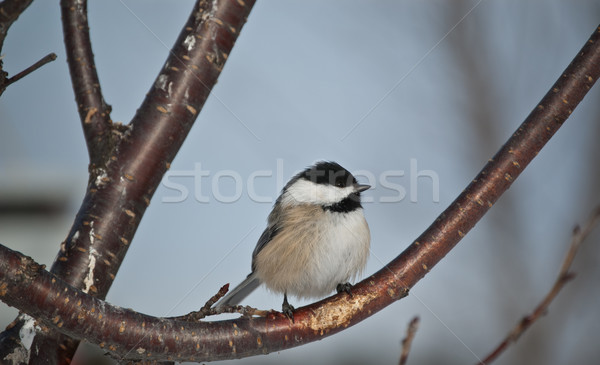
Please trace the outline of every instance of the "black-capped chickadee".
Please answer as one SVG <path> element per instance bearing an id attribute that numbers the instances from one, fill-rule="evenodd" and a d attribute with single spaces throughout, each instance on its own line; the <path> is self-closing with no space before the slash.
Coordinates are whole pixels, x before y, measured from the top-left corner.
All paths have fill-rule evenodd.
<path id="1" fill-rule="evenodd" d="M 370 239 L 370 231 L 364 216 L 359 194 L 371 187 L 367 185 L 360 185 L 351 173 L 335 162 L 319 162 L 294 176 L 285 186 L 268 217 L 268 225 L 258 241 L 252 256 L 252 271 L 245 280 L 223 297 L 216 305 L 218 307 L 236 305 L 262 283 L 270 290 L 285 295 L 281 311 L 293 320 L 294 307 L 289 304 L 287 298 L 288 294 L 303 298 L 319 298 L 327 295 L 335 289 L 339 292 L 345 291 L 350 294 L 351 284 L 347 281 L 357 276 L 364 269 L 369 255 Z"/>

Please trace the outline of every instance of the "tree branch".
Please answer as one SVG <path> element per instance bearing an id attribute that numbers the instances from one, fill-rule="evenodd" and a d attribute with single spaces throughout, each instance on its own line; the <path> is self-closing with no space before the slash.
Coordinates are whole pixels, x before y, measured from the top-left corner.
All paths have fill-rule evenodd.
<path id="1" fill-rule="evenodd" d="M 5 85 L 6 87 L 13 83 L 21 79 L 46 64 L 55 60 L 57 57 L 55 53 L 50 53 L 35 63 L 24 70 L 13 76 L 8 79 Z"/>
<path id="2" fill-rule="evenodd" d="M 34 0 L 5 0 L 0 3 L 0 50 L 2 49 L 4 41 L 7 35 L 8 31 L 10 27 L 26 9 L 32 2 Z"/>
<path id="3" fill-rule="evenodd" d="M 71 229 L 61 247 L 51 272 L 73 287 L 101 299 L 106 296 L 153 194 L 188 133 L 216 81 L 255 0 L 239 0 L 197 1 L 158 77 L 129 125 L 110 128 L 109 107 L 104 103 L 100 90 L 89 43 L 86 9 L 86 2 L 63 0 L 61 4 L 68 58 L 78 106 L 90 153 L 91 165 L 90 178 L 85 197 Z M 31 352 L 31 357 L 39 356 L 38 361 L 70 361 L 78 342 L 46 332 L 37 334 L 32 345 L 38 352 Z M 10 341 L 10 337 L 0 333 L 0 353 L 12 352 L 13 347 L 4 345 L 4 340 Z M 107 138 L 115 138 L 108 143 Z"/>
<path id="4" fill-rule="evenodd" d="M 266 316 L 273 311 L 269 311 L 261 310 L 247 306 L 236 305 L 232 306 L 227 306 L 213 307 L 214 304 L 227 293 L 230 284 L 226 284 L 221 287 L 218 293 L 209 299 L 199 311 L 194 311 L 182 316 L 169 317 L 165 319 L 180 321 L 197 322 L 204 318 L 225 313 L 239 313 L 246 317 L 257 316 Z"/>
<path id="5" fill-rule="evenodd" d="M 528 328 L 543 315 L 547 313 L 549 306 L 566 284 L 574 278 L 575 274 L 569 272 L 570 267 L 581 244 L 596 226 L 600 217 L 600 207 L 597 207 L 588 219 L 583 228 L 576 226 L 573 232 L 569 249 L 564 259 L 555 283 L 547 294 L 534 310 L 532 313 L 522 318 L 501 343 L 482 360 L 477 364 L 482 365 L 491 363 L 508 348 L 511 344 L 515 343 Z"/>
<path id="6" fill-rule="evenodd" d="M 111 106 L 106 103 L 103 97 L 98 76 L 96 71 L 89 33 L 89 28 L 87 14 L 87 0 L 60 0 L 65 48 L 74 92 L 80 118 L 82 125 L 90 159 L 90 179 L 94 179 L 102 173 L 97 168 L 104 168 L 108 161 L 106 157 L 118 141 L 118 136 L 114 136 L 111 132 L 112 128 L 112 122 L 110 118 Z"/>
<path id="7" fill-rule="evenodd" d="M 418 239 L 396 258 L 379 271 L 353 287 L 353 297 L 339 294 L 296 310 L 293 323 L 284 315 L 274 312 L 260 318 L 241 318 L 226 321 L 191 323 L 157 318 L 113 306 L 73 288 L 35 265 L 23 256 L 5 248 L 0 251 L 0 295 L 4 301 L 36 317 L 47 327 L 96 343 L 116 355 L 130 359 L 162 360 L 166 357 L 176 360 L 206 361 L 246 357 L 296 347 L 334 334 L 365 319 L 402 297 L 443 258 L 495 203 L 539 152 L 572 112 L 600 75 L 600 28 L 597 28 L 589 40 L 553 86 L 514 134 L 459 196 Z M 166 124 L 156 128 L 152 123 L 167 123 L 168 115 L 184 116 L 188 109 L 185 102 L 178 104 L 168 103 L 174 93 L 180 95 L 183 91 L 179 87 L 162 89 L 163 82 L 157 82 L 133 124 L 139 123 L 139 129 L 150 128 L 150 141 L 165 130 Z M 122 177 L 132 184 L 148 179 L 149 170 L 165 168 L 143 154 L 137 163 L 125 160 L 123 175 L 115 175 L 111 169 L 108 175 L 112 183 Z M 107 219 L 115 224 L 106 226 L 106 221 L 90 218 L 104 235 L 97 240 L 119 240 L 111 232 L 128 232 L 118 220 Z M 180 76 L 181 64 L 168 62 L 158 80 L 166 76 L 168 82 Z M 134 127 L 124 144 L 124 152 L 136 147 L 134 135 L 138 127 Z M 125 209 L 131 209 L 133 221 L 139 216 L 140 206 L 124 204 Z M 131 201 L 138 202 L 146 191 L 134 190 Z M 180 127 L 170 125 L 175 131 L 167 135 L 177 139 Z M 127 179 L 128 168 L 138 167 L 137 173 Z M 175 54 L 185 39 L 185 31 L 175 46 Z M 163 159 L 169 161 L 167 151 L 160 150 Z M 110 204 L 120 202 L 109 194 Z M 140 119 L 144 114 L 151 118 L 145 123 Z M 176 119 L 180 125 L 186 126 L 185 120 Z M 36 270 L 22 270 L 23 264 Z M 103 186 L 98 195 L 109 188 Z M 127 195 L 132 194 L 127 184 Z"/>
<path id="8" fill-rule="evenodd" d="M 401 356 L 399 361 L 399 365 L 405 365 L 408 358 L 408 355 L 410 351 L 411 345 L 419 325 L 420 320 L 418 316 L 415 316 L 410 322 L 407 328 L 406 337 L 402 341 L 402 347 Z"/>
<path id="9" fill-rule="evenodd" d="M 3 48 L 3 45 L 10 27 L 26 9 L 31 4 L 33 0 L 5 0 L 0 3 L 0 52 Z M 16 80 L 9 82 L 8 73 L 3 68 L 3 60 L 1 55 L 0 58 L 0 96 L 10 84 Z"/>
<path id="10" fill-rule="evenodd" d="M 0 80 L 0 95 L 2 95 L 6 88 L 15 82 L 19 81 L 19 80 L 48 63 L 54 61 L 57 57 L 55 53 L 50 53 L 32 65 L 28 67 L 24 70 L 13 76 L 9 78 L 4 78 L 4 80 Z"/>

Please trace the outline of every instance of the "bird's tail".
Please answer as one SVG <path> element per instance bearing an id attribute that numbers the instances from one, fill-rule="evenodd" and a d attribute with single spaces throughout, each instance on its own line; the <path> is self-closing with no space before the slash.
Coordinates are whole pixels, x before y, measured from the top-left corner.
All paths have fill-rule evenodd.
<path id="1" fill-rule="evenodd" d="M 247 278 L 239 284 L 233 289 L 229 291 L 226 295 L 217 302 L 215 306 L 217 308 L 226 306 L 237 305 L 253 291 L 260 285 L 260 283 L 255 273 L 252 273 L 247 276 Z"/>

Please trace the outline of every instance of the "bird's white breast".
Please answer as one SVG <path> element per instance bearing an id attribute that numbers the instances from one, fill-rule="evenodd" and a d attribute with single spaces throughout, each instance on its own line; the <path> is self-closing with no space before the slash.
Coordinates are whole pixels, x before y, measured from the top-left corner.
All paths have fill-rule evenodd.
<path id="1" fill-rule="evenodd" d="M 284 222 L 283 227 L 295 227 L 294 230 L 281 230 L 255 257 L 255 272 L 260 281 L 273 291 L 307 298 L 322 297 L 334 291 L 337 285 L 355 278 L 365 267 L 369 253 L 370 233 L 361 208 L 347 213 L 332 212 L 315 205 L 301 205 L 283 210 L 280 219 Z"/>
<path id="2" fill-rule="evenodd" d="M 324 221 L 328 221 L 327 226 L 327 233 L 322 241 L 315 248 L 313 258 L 314 286 L 318 289 L 313 296 L 322 296 L 332 292 L 338 284 L 347 282 L 354 279 L 361 273 L 365 266 L 369 255 L 370 237 L 370 231 L 361 209 L 346 213 L 339 213 L 326 211 Z"/>

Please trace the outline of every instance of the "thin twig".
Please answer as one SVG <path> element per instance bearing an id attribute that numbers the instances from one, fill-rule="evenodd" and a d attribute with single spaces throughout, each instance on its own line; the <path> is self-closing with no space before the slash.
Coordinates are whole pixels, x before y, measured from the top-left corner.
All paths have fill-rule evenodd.
<path id="1" fill-rule="evenodd" d="M 223 285 L 217 293 L 209 299 L 201 309 L 201 311 L 208 312 L 212 306 L 222 298 L 229 290 L 229 283 L 228 283 L 224 285 Z"/>
<path id="2" fill-rule="evenodd" d="M 196 322 L 208 316 L 216 315 L 226 313 L 240 313 L 243 317 L 258 316 L 265 316 L 272 312 L 270 311 L 261 310 L 248 306 L 243 306 L 239 305 L 231 306 L 222 306 L 214 308 L 212 306 L 228 292 L 229 288 L 229 284 L 225 284 L 213 297 L 211 297 L 199 311 L 194 311 L 182 316 L 170 317 L 168 319 L 192 322 Z"/>
<path id="3" fill-rule="evenodd" d="M 229 284 L 224 284 L 215 295 L 211 297 L 199 311 L 194 311 L 182 316 L 171 317 L 170 319 L 188 321 L 197 321 L 211 314 L 211 306 L 215 303 L 227 293 L 229 289 Z"/>
<path id="4" fill-rule="evenodd" d="M 50 53 L 35 63 L 24 70 L 9 78 L 4 86 L 7 87 L 13 83 L 21 79 L 39 68 L 48 63 L 56 60 L 57 56 L 55 53 Z"/>
<path id="5" fill-rule="evenodd" d="M 488 364 L 493 361 L 513 343 L 515 343 L 524 332 L 536 321 L 547 312 L 549 306 L 565 285 L 568 282 L 574 278 L 575 274 L 569 271 L 571 265 L 579 247 L 593 229 L 597 225 L 600 218 L 600 207 L 597 207 L 590 216 L 583 229 L 578 226 L 574 227 L 569 249 L 563 261 L 557 278 L 554 284 L 548 293 L 533 311 L 530 315 L 524 316 L 502 342 L 482 360 L 477 364 L 481 365 Z"/>
<path id="6" fill-rule="evenodd" d="M 420 320 L 418 316 L 415 316 L 410 322 L 407 328 L 406 337 L 402 341 L 402 348 L 400 360 L 398 365 L 405 365 L 410 351 L 411 345 L 419 325 Z"/>

